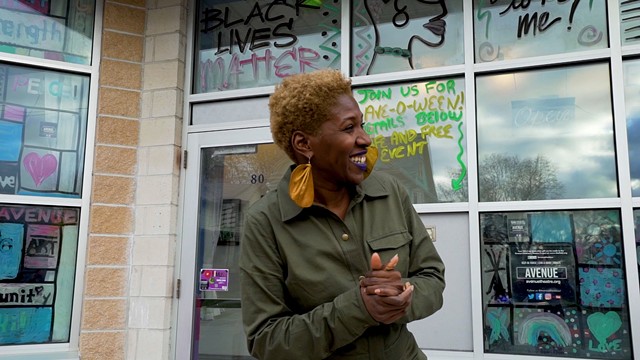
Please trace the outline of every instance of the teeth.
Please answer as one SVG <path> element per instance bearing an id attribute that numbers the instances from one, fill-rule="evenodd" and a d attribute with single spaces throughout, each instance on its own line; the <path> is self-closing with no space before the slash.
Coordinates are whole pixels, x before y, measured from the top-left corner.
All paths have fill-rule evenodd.
<path id="1" fill-rule="evenodd" d="M 357 164 L 364 164 L 366 161 L 366 157 L 364 156 L 356 156 L 351 158 L 352 162 L 356 163 Z"/>

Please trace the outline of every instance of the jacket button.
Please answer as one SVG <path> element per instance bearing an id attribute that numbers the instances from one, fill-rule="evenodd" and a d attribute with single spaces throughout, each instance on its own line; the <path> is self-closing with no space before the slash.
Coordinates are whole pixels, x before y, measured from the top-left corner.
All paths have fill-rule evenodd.
<path id="1" fill-rule="evenodd" d="M 345 241 L 349 240 L 349 235 L 345 233 L 343 234 L 342 235 L 342 240 Z"/>

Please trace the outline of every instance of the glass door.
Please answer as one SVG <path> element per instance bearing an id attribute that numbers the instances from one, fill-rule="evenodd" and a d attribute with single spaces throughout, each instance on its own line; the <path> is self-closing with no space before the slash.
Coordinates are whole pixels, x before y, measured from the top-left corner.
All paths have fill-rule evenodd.
<path id="1" fill-rule="evenodd" d="M 272 141 L 268 127 L 191 134 L 188 137 L 188 164 L 186 175 L 181 262 L 180 266 L 181 294 L 179 299 L 176 356 L 180 359 L 221 360 L 252 359 L 247 351 L 245 337 L 242 327 L 238 261 L 242 234 L 243 215 L 247 208 L 269 191 L 274 189 L 291 161 Z"/>

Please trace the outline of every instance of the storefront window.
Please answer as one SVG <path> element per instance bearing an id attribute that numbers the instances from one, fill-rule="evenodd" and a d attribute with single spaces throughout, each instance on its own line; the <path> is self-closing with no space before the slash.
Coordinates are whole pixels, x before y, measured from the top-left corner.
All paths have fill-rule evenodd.
<path id="1" fill-rule="evenodd" d="M 352 2 L 352 66 L 351 71 L 353 76 L 365 75 L 460 64 L 464 62 L 463 22 L 462 1 L 439 0 L 426 2 L 422 1 L 392 1 L 377 0 L 371 1 L 357 0 Z"/>
<path id="2" fill-rule="evenodd" d="M 0 64 L 0 194 L 11 194 L 68 197 L 79 197 L 81 193 L 88 104 L 89 80 L 86 76 L 65 74 L 57 72 Z"/>
<path id="3" fill-rule="evenodd" d="M 630 359 L 632 352 L 621 233 L 620 210 L 598 210 L 486 213 L 480 214 L 480 228 L 482 247 L 484 330 L 484 346 L 486 352 L 495 353 L 607 359 Z"/>
<path id="4" fill-rule="evenodd" d="M 474 0 L 474 22 L 475 62 L 489 62 L 563 53 L 608 48 L 608 42 L 606 1 L 550 1 Z"/>
<path id="5" fill-rule="evenodd" d="M 640 196 L 640 60 L 626 61 L 624 65 L 625 101 L 626 106 L 627 126 L 627 133 L 631 179 L 632 192 L 633 196 Z"/>
<path id="6" fill-rule="evenodd" d="M 525 71 L 506 74 L 481 76 L 477 78 L 477 109 L 479 172 L 479 197 L 481 201 L 509 201 L 594 198 L 614 197 L 618 196 L 609 72 L 608 63 L 565 68 Z"/>
<path id="7" fill-rule="evenodd" d="M 196 17 L 196 45 L 193 93 L 203 93 L 271 85 L 279 83 L 282 78 L 293 74 L 309 72 L 323 68 L 333 68 L 338 69 L 340 65 L 341 27 L 341 8 L 340 1 L 310 1 L 278 2 L 262 0 L 245 1 L 225 0 L 202 0 L 197 2 Z"/>
<path id="8" fill-rule="evenodd" d="M 0 32 L 0 52 L 16 54 L 81 64 L 91 64 L 91 58 L 94 22 L 95 2 L 91 0 L 58 0 L 26 1 L 11 0 L 0 2 L 0 21 L 2 28 Z"/>
<path id="9" fill-rule="evenodd" d="M 0 345 L 57 343 L 69 341 L 78 237 L 79 208 L 0 205 Z"/>
<path id="10" fill-rule="evenodd" d="M 466 131 L 464 82 L 461 78 L 355 89 L 354 95 L 362 110 L 365 123 L 365 129 L 371 137 L 373 144 L 379 151 L 379 158 L 376 166 L 376 170 L 386 172 L 399 179 L 405 185 L 414 203 L 454 202 L 467 201 L 466 160 Z"/>

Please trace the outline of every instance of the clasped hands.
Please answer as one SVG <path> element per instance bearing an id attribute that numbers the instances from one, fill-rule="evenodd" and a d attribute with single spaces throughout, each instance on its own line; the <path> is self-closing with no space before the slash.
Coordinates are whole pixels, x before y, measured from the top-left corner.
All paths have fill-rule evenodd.
<path id="1" fill-rule="evenodd" d="M 400 258 L 396 255 L 384 266 L 378 253 L 373 253 L 370 260 L 371 270 L 360 278 L 360 289 L 363 301 L 368 312 L 376 321 L 386 324 L 391 324 L 404 316 L 411 303 L 413 290 L 414 287 L 408 282 L 403 283 L 401 275 L 395 268 Z"/>

